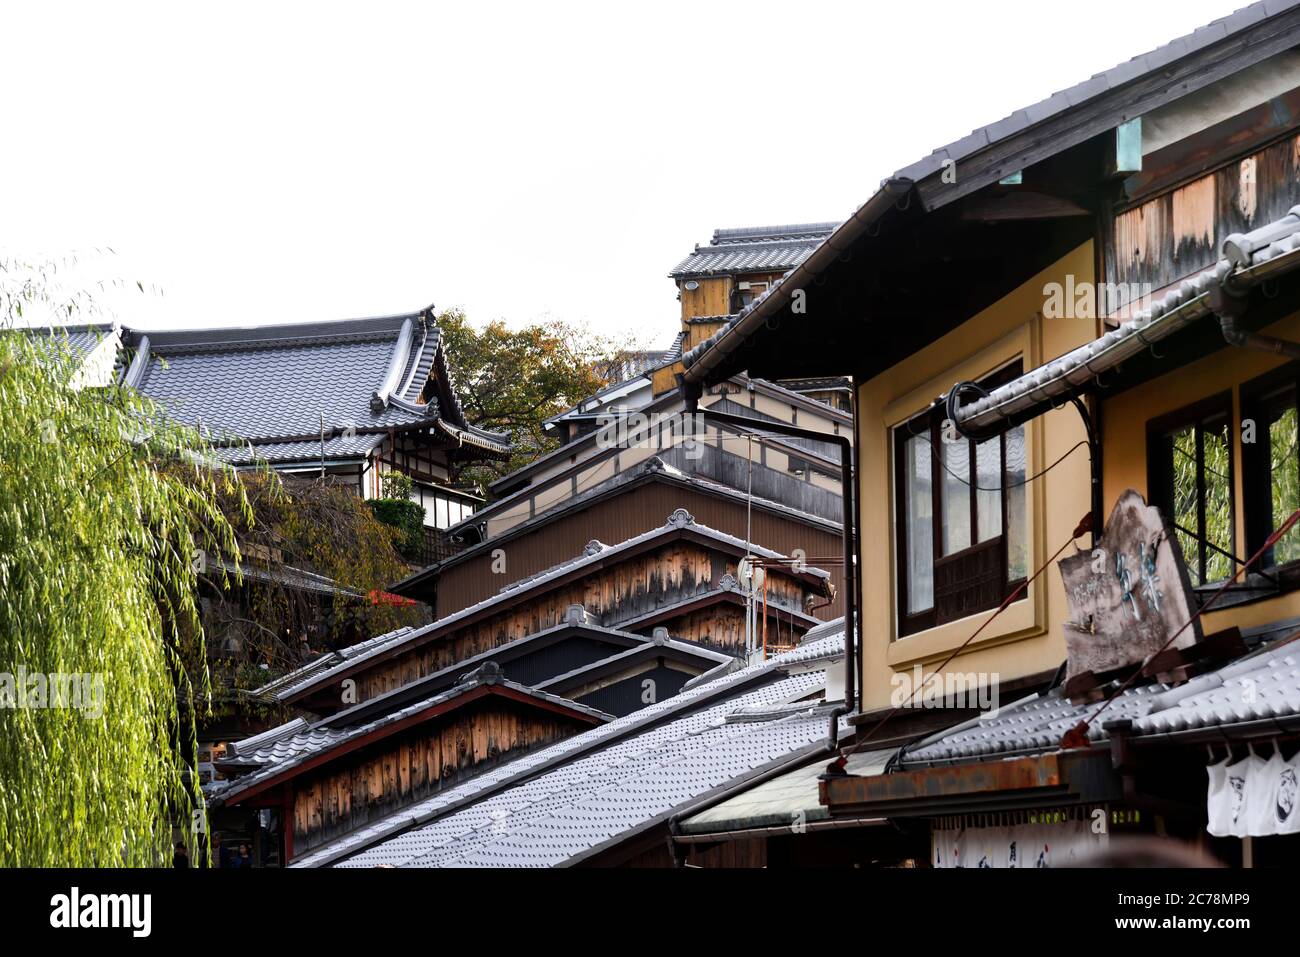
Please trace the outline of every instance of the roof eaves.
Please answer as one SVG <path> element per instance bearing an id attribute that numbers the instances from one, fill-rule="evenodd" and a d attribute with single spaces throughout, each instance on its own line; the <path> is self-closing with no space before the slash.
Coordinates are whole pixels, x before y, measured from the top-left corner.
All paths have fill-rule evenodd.
<path id="1" fill-rule="evenodd" d="M 817 660 L 832 660 L 833 653 L 843 656 L 844 631 L 842 618 L 821 626 L 815 640 L 806 639 L 797 649 L 695 686 L 676 695 L 611 722 L 603 727 L 565 740 L 544 752 L 522 757 L 503 768 L 500 775 L 489 782 L 479 779 L 455 790 L 461 792 L 446 803 L 425 802 L 426 806 L 407 809 L 390 818 L 386 826 L 369 828 L 365 834 L 354 835 L 312 852 L 290 866 L 325 866 L 360 852 L 366 848 L 482 800 L 506 788 L 538 776 L 555 767 L 669 721 L 691 709 L 707 707 L 715 701 L 743 693 L 744 689 L 781 673 L 788 664 Z"/>
<path id="2" fill-rule="evenodd" d="M 1117 328 L 1021 376 L 964 406 L 957 405 L 954 418 L 962 428 L 978 431 L 1038 414 L 1048 405 L 1075 394 L 1090 385 L 1098 374 L 1102 374 L 1213 311 L 1209 300 L 1214 289 L 1227 287 L 1236 294 L 1274 276 L 1300 267 L 1300 204 L 1285 216 L 1246 234 L 1230 235 L 1223 243 L 1224 257 L 1213 266 L 1183 281 L 1178 287 Z"/>
<path id="3" fill-rule="evenodd" d="M 876 225 L 895 204 L 910 193 L 913 185 L 910 179 L 896 177 L 885 180 L 878 191 L 816 247 L 806 259 L 770 287 L 765 294 L 745 308 L 732 322 L 683 356 L 685 380 L 698 385 L 712 380 L 708 374 L 719 365 L 772 316 L 791 301 L 794 290 L 802 288 L 833 262 L 861 235 Z"/>

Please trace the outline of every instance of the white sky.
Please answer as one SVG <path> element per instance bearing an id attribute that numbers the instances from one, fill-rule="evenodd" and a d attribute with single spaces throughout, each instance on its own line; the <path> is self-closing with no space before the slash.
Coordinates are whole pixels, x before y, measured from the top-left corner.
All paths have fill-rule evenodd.
<path id="1" fill-rule="evenodd" d="M 843 219 L 892 172 L 973 129 L 1230 12 L 1245 0 L 1129 0 L 871 3 L 656 1 L 639 4 L 127 4 L 32 2 L 0 9 L 0 86 L 7 106 L 0 141 L 0 246 L 12 253 L 52 253 L 109 246 L 118 254 L 99 271 L 163 287 L 162 297 L 126 296 L 115 306 L 119 320 L 149 326 L 201 326 L 341 318 L 461 305 L 477 320 L 501 317 L 515 324 L 551 315 L 665 346 L 676 330 L 675 289 L 665 273 L 716 227 Z"/>

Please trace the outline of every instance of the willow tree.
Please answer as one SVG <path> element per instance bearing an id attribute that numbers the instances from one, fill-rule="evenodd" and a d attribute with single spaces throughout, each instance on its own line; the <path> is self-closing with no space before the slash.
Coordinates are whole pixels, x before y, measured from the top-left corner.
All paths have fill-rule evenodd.
<path id="1" fill-rule="evenodd" d="M 0 697 L 0 865 L 137 866 L 166 861 L 175 823 L 190 823 L 201 802 L 183 756 L 193 750 L 193 705 L 208 695 L 207 671 L 188 672 L 182 662 L 204 659 L 185 644 L 202 640 L 194 597 L 205 554 L 238 555 L 230 524 L 214 504 L 232 478 L 212 466 L 194 434 L 167 422 L 145 398 L 122 388 L 75 388 L 76 358 L 65 339 L 0 329 Z"/>

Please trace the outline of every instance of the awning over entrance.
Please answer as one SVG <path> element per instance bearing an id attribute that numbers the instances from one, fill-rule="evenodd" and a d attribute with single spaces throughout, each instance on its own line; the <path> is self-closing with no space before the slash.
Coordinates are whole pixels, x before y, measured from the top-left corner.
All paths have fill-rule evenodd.
<path id="1" fill-rule="evenodd" d="M 863 826 L 870 821 L 832 821 L 830 811 L 819 801 L 818 780 L 826 766 L 826 756 L 820 756 L 817 760 L 739 793 L 680 822 L 675 839 L 682 843 L 711 842 L 758 837 L 777 833 L 796 834 L 842 826 Z M 879 776 L 897 752 L 897 747 L 861 752 L 850 757 L 847 769 L 849 773 L 862 777 Z"/>

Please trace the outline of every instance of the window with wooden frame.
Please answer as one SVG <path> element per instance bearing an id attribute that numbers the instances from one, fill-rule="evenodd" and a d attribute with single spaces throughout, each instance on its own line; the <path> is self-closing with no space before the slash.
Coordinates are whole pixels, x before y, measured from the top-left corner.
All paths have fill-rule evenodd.
<path id="1" fill-rule="evenodd" d="M 1150 499 L 1173 525 L 1193 587 L 1228 579 L 1234 571 L 1235 549 L 1232 444 L 1232 394 L 1223 393 L 1148 423 L 1148 462 Z"/>
<path id="2" fill-rule="evenodd" d="M 899 637 L 908 635 L 999 606 L 1028 575 L 1025 431 L 1023 425 L 978 443 L 945 431 L 944 410 L 936 407 L 894 429 L 894 444 Z M 1022 374 L 1019 360 L 980 382 L 988 390 Z"/>
<path id="3" fill-rule="evenodd" d="M 1300 506 L 1300 412 L 1297 401 L 1300 390 L 1300 363 L 1292 363 L 1241 387 L 1242 423 L 1241 440 L 1245 512 L 1246 552 L 1252 555 L 1261 548 L 1270 535 Z M 1289 585 L 1300 583 L 1300 530 L 1300 525 L 1287 533 L 1262 557 L 1260 565 L 1265 568 L 1276 568 L 1284 572 L 1283 583 Z"/>

